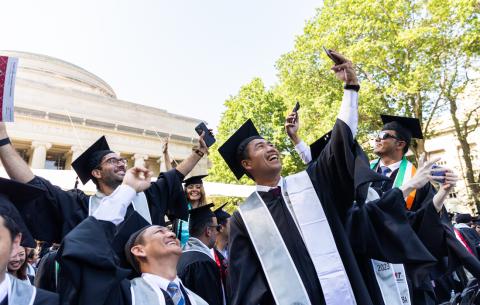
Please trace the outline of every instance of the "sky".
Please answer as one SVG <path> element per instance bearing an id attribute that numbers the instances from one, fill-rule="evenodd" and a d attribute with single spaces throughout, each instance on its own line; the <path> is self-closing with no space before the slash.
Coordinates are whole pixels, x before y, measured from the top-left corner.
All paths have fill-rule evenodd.
<path id="1" fill-rule="evenodd" d="M 240 87 L 256 77 L 261 77 L 268 87 L 276 83 L 275 61 L 283 54 L 293 49 L 295 37 L 301 34 L 306 21 L 314 16 L 316 8 L 322 7 L 322 0 L 176 0 L 172 1 L 156 0 L 84 0 L 80 1 L 58 0 L 3 1 L 0 22 L 2 33 L 0 49 L 33 52 L 58 58 L 82 67 L 103 79 L 113 88 L 119 99 L 165 109 L 170 112 L 205 120 L 215 130 L 224 109 L 223 103 L 228 97 L 237 93 Z"/>

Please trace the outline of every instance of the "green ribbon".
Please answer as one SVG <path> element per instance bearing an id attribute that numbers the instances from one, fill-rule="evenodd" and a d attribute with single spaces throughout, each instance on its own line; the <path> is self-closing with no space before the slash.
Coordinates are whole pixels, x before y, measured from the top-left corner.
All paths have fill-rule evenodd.
<path id="1" fill-rule="evenodd" d="M 408 161 L 404 155 L 403 157 L 400 164 L 399 169 L 394 182 L 394 187 L 398 187 L 402 186 L 404 179 L 407 166 L 408 165 Z M 377 159 L 377 160 L 373 162 L 370 164 L 370 168 L 373 170 L 375 170 L 378 165 L 380 161 L 380 159 Z"/>

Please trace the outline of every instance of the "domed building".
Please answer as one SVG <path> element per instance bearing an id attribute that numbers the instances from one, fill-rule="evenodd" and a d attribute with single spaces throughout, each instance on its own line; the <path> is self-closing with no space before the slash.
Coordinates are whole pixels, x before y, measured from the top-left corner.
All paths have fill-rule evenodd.
<path id="1" fill-rule="evenodd" d="M 143 165 L 153 171 L 156 176 L 166 168 L 162 155 L 163 138 L 169 138 L 169 152 L 174 166 L 189 155 L 198 138 L 193 128 L 202 120 L 170 113 L 164 110 L 117 99 L 115 92 L 106 82 L 95 75 L 70 63 L 44 55 L 13 51 L 1 51 L 0 54 L 19 58 L 15 90 L 15 123 L 7 123 L 7 130 L 16 149 L 35 172 L 43 176 L 47 175 L 62 187 L 73 188 L 75 181 L 75 175 L 71 168 L 71 162 L 101 136 L 105 135 L 112 150 L 129 160 L 129 166 Z M 207 158 L 203 158 L 191 174 L 205 174 L 209 166 Z M 81 187 L 93 191 L 93 182 Z"/>

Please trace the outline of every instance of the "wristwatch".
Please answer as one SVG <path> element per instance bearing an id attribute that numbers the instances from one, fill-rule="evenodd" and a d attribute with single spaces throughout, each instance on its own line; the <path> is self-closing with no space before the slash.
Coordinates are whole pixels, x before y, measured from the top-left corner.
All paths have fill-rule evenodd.
<path id="1" fill-rule="evenodd" d="M 0 147 L 8 144 L 11 144 L 11 142 L 8 136 L 7 138 L 1 139 L 0 142 Z"/>
<path id="2" fill-rule="evenodd" d="M 357 92 L 360 90 L 360 85 L 354 85 L 346 84 L 345 86 L 344 84 L 344 89 L 349 90 L 353 90 Z"/>

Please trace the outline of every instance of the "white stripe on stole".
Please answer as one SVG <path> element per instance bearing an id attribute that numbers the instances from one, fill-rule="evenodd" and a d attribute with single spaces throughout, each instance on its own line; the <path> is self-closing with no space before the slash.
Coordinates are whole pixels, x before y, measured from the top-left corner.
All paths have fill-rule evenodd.
<path id="1" fill-rule="evenodd" d="M 351 285 L 340 255 L 336 246 L 333 234 L 329 223 L 320 200 L 306 171 L 305 171 L 286 177 L 286 189 L 302 234 L 304 238 L 305 245 L 313 263 L 322 288 L 323 294 L 327 305 L 354 305 L 356 302 Z"/>

